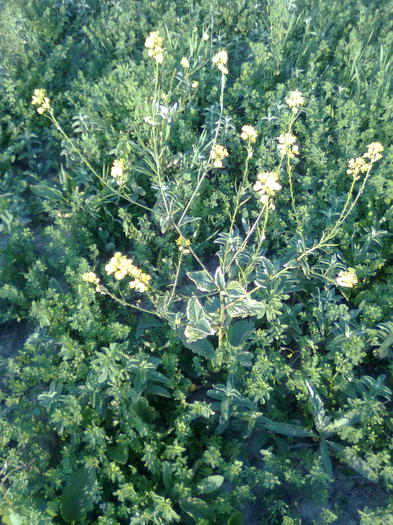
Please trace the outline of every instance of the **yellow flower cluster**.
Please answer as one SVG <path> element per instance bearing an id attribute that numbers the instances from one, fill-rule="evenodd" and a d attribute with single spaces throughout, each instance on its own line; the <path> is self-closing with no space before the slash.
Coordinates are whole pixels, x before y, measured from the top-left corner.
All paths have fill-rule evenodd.
<path id="1" fill-rule="evenodd" d="M 250 125 L 244 125 L 241 130 L 240 138 L 244 140 L 255 144 L 258 134 L 257 130 L 252 126 Z"/>
<path id="2" fill-rule="evenodd" d="M 114 274 L 115 279 L 120 280 L 127 276 L 131 276 L 134 280 L 129 283 L 130 287 L 140 292 L 144 292 L 147 288 L 151 279 L 149 275 L 145 273 L 134 265 L 132 260 L 123 255 L 119 252 L 116 252 L 105 267 L 106 272 L 109 274 Z"/>
<path id="3" fill-rule="evenodd" d="M 95 284 L 96 286 L 95 290 L 102 293 L 102 287 L 100 284 L 100 280 L 97 275 L 93 272 L 87 272 L 83 274 L 82 275 L 82 280 L 89 283 Z"/>
<path id="4" fill-rule="evenodd" d="M 286 104 L 290 107 L 293 113 L 297 113 L 299 109 L 300 106 L 304 105 L 304 98 L 301 92 L 300 92 L 296 90 L 291 92 L 290 92 L 288 96 L 285 100 Z"/>
<path id="5" fill-rule="evenodd" d="M 270 199 L 274 197 L 275 193 L 283 187 L 279 183 L 278 173 L 274 172 L 264 172 L 258 174 L 256 183 L 253 185 L 253 189 L 258 195 L 262 204 L 268 204 Z M 275 208 L 274 204 L 270 201 L 269 207 L 274 210 Z"/>
<path id="6" fill-rule="evenodd" d="M 186 255 L 190 253 L 190 249 L 189 248 L 191 244 L 191 241 L 181 236 L 176 240 L 177 247 L 178 245 L 179 252 L 183 254 L 184 255 Z"/>
<path id="7" fill-rule="evenodd" d="M 210 155 L 214 162 L 213 161 L 213 166 L 217 168 L 221 168 L 223 167 L 223 163 L 222 162 L 224 158 L 228 157 L 228 152 L 224 146 L 217 144 L 212 147 Z"/>
<path id="8" fill-rule="evenodd" d="M 125 167 L 125 163 L 124 159 L 114 160 L 111 170 L 111 175 L 116 181 L 118 185 L 122 185 L 124 184 L 126 180 L 126 176 L 124 172 Z"/>
<path id="9" fill-rule="evenodd" d="M 296 136 L 291 133 L 285 133 L 280 135 L 277 139 L 279 144 L 278 145 L 278 150 L 282 156 L 288 155 L 289 158 L 293 158 L 299 154 L 299 149 L 296 144 L 296 140 L 297 140 Z"/>
<path id="10" fill-rule="evenodd" d="M 381 153 L 385 150 L 382 144 L 378 142 L 373 142 L 375 143 L 372 143 L 367 146 L 368 150 L 363 156 L 363 157 L 368 158 L 373 162 L 374 162 L 382 158 L 382 157 Z"/>
<path id="11" fill-rule="evenodd" d="M 95 284 L 99 284 L 100 281 L 96 274 L 93 272 L 87 272 L 82 275 L 82 277 L 83 281 Z"/>
<path id="12" fill-rule="evenodd" d="M 356 179 L 358 175 L 360 173 L 365 173 L 370 169 L 371 165 L 365 161 L 366 160 L 362 157 L 357 157 L 359 158 L 351 158 L 348 164 L 347 174 L 353 175 Z"/>
<path id="13" fill-rule="evenodd" d="M 358 282 L 358 280 L 355 269 L 349 267 L 347 271 L 340 271 L 337 276 L 336 278 L 336 282 L 337 286 L 345 287 L 350 288 L 354 287 Z"/>
<path id="14" fill-rule="evenodd" d="M 359 173 L 366 173 L 370 170 L 373 163 L 382 158 L 381 154 L 384 150 L 384 147 L 378 142 L 368 144 L 367 148 L 367 152 L 362 155 L 364 156 L 351 159 L 348 164 L 347 174 L 349 174 L 356 178 L 358 178 Z M 368 163 L 365 159 L 369 159 Z"/>
<path id="15" fill-rule="evenodd" d="M 181 66 L 185 69 L 188 69 L 190 66 L 189 60 L 185 57 L 183 57 L 180 62 Z"/>
<path id="16" fill-rule="evenodd" d="M 227 52 L 226 50 L 221 50 L 213 56 L 212 61 L 223 74 L 226 75 L 228 74 L 228 70 L 226 66 L 228 61 L 228 57 Z"/>
<path id="17" fill-rule="evenodd" d="M 193 89 L 197 89 L 199 85 L 199 82 L 195 80 L 194 80 L 191 85 L 191 86 Z"/>
<path id="18" fill-rule="evenodd" d="M 163 45 L 163 38 L 159 36 L 159 31 L 150 32 L 150 33 L 145 42 L 145 46 L 148 50 L 148 55 L 155 60 L 159 64 L 163 63 L 164 56 L 163 53 L 164 52 Z"/>
<path id="19" fill-rule="evenodd" d="M 142 293 L 146 291 L 146 290 L 149 286 L 149 283 L 151 279 L 151 276 L 145 273 L 141 270 L 135 267 L 134 273 L 133 273 L 132 277 L 135 279 L 129 283 L 129 287 L 136 290 L 137 291 Z"/>
<path id="20" fill-rule="evenodd" d="M 36 109 L 39 114 L 43 114 L 48 110 L 50 110 L 50 99 L 46 96 L 46 92 L 42 89 L 35 89 L 34 92 L 32 99 L 31 104 L 35 106 L 40 106 Z"/>

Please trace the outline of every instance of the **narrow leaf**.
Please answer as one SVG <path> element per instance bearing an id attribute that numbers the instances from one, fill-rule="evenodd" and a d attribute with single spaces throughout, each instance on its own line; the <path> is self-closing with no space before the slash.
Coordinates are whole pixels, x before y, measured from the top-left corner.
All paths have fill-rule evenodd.
<path id="1" fill-rule="evenodd" d="M 280 434 L 292 437 L 319 437 L 315 433 L 300 426 L 286 423 L 276 422 L 269 419 L 265 417 L 262 417 L 261 420 L 267 429 Z"/>
<path id="2" fill-rule="evenodd" d="M 347 453 L 346 448 L 331 441 L 326 441 L 332 449 L 333 448 L 339 457 L 353 469 L 365 478 L 372 482 L 376 482 L 378 478 L 377 474 L 372 470 L 365 460 L 356 455 Z"/>
<path id="3" fill-rule="evenodd" d="M 321 440 L 320 445 L 320 451 L 322 463 L 324 470 L 332 481 L 334 477 L 332 463 L 329 454 L 328 446 L 326 444 L 325 440 Z"/>

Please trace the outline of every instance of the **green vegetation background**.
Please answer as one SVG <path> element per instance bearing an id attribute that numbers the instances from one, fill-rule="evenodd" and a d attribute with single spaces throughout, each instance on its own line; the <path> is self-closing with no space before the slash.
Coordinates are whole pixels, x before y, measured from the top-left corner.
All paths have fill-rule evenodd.
<path id="1" fill-rule="evenodd" d="M 393 2 L 374 0 L 271 0 L 189 1 L 10 0 L 0 5 L 0 233 L 0 324 L 2 330 L 0 452 L 0 513 L 5 524 L 83 523 L 140 525 L 153 523 L 246 524 L 347 523 L 349 512 L 344 500 L 331 500 L 331 482 L 313 440 L 257 429 L 247 437 L 247 410 L 257 409 L 274 421 L 313 427 L 313 412 L 302 379 L 304 372 L 316 386 L 332 419 L 353 408 L 362 409 L 360 422 L 341 426 L 337 436 L 348 461 L 333 459 L 336 479 L 351 480 L 353 490 L 375 490 L 374 509 L 354 508 L 361 524 L 392 523 L 393 423 L 389 390 L 393 383 L 392 159 L 393 109 L 392 98 Z M 361 283 L 346 297 L 321 283 L 295 304 L 286 301 L 285 286 L 271 294 L 268 320 L 258 323 L 248 343 L 253 362 L 212 371 L 207 359 L 185 348 L 172 328 L 100 297 L 81 280 L 81 274 L 119 250 L 130 255 L 153 275 L 159 261 L 161 276 L 170 275 L 177 248 L 173 238 L 164 235 L 140 210 L 108 194 L 44 117 L 39 117 L 30 103 L 34 88 L 44 88 L 49 94 L 60 123 L 99 173 L 119 156 L 138 164 L 133 138 L 141 126 L 141 109 L 153 92 L 152 69 L 143 46 L 147 34 L 159 29 L 174 50 L 163 63 L 163 78 L 172 78 L 182 56 L 187 56 L 192 35 L 209 31 L 212 49 L 227 49 L 229 55 L 225 139 L 231 154 L 224 171 L 208 180 L 192 212 L 202 219 L 196 242 L 224 229 L 242 154 L 237 132 L 245 122 L 257 126 L 262 138 L 255 156 L 258 169 L 272 161 L 272 143 L 280 130 L 284 98 L 293 88 L 302 91 L 307 102 L 307 118 L 299 120 L 296 131 L 306 163 L 298 168 L 295 190 L 305 232 L 314 239 L 339 208 L 347 189 L 346 163 L 377 139 L 386 150 L 358 207 L 347 222 L 336 249 L 342 264 L 355 268 Z M 173 162 L 189 151 L 203 129 L 211 129 L 217 116 L 218 85 L 215 72 L 209 66 L 199 72 L 196 98 L 174 125 L 169 145 Z M 281 254 L 290 242 L 293 223 L 288 190 L 283 190 L 269 228 L 268 253 Z M 154 206 L 155 192 L 143 175 L 131 179 L 132 192 Z M 204 241 L 198 249 L 203 260 L 214 261 L 215 245 Z M 177 184 L 192 188 L 191 174 L 173 171 Z M 17 352 L 6 343 L 14 333 L 22 334 L 23 345 Z M 231 423 L 222 433 L 216 427 L 230 405 Z M 314 513 L 307 517 L 302 502 L 315 502 Z M 224 393 L 233 404 L 223 405 Z"/>

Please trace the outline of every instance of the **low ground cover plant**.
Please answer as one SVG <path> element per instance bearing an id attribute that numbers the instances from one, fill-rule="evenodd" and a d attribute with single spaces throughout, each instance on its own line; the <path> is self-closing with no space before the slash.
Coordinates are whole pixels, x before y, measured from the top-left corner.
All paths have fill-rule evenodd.
<path id="1" fill-rule="evenodd" d="M 23 43 L 19 25 L 11 31 L 20 64 L 12 62 L 4 42 L 3 167 L 1 215 L 4 244 L 1 273 L 1 322 L 9 333 L 23 327 L 27 335 L 17 353 L 2 354 L 0 516 L 4 523 L 191 524 L 343 523 L 354 516 L 362 522 L 390 519 L 393 472 L 391 464 L 392 312 L 391 256 L 391 120 L 387 16 L 391 8 L 354 2 L 304 5 L 281 0 L 253 5 L 246 3 L 134 3 L 58 2 L 57 10 L 43 1 L 11 4 L 26 32 Z M 342 479 L 355 480 L 355 490 L 374 490 L 379 495 L 373 506 L 349 510 L 342 499 L 332 504 L 332 489 Z M 39 52 L 47 55 L 46 73 L 40 76 L 38 65 L 24 72 L 24 84 L 15 75 Z M 79 69 L 72 63 L 88 50 L 92 61 Z M 314 502 L 312 517 L 303 515 L 302 503 Z M 345 43 L 345 60 L 334 54 L 334 46 Z M 1 23 L 11 22 L 9 6 L 0 13 Z M 53 78 L 58 63 L 63 64 L 65 77 Z M 321 42 L 314 30 L 324 28 L 326 38 Z M 39 11 L 49 27 L 37 20 Z M 47 51 L 55 40 L 59 48 Z M 377 73 L 371 67 L 378 56 Z M 326 25 L 326 14 L 335 21 Z"/>

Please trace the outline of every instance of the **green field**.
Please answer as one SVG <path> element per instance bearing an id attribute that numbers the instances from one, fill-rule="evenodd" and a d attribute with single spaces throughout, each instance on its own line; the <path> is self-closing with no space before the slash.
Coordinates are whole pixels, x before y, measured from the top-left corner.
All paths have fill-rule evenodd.
<path id="1" fill-rule="evenodd" d="M 393 525 L 393 166 L 393 0 L 9 0 L 0 3 L 0 522 L 5 525 L 193 525 Z"/>

